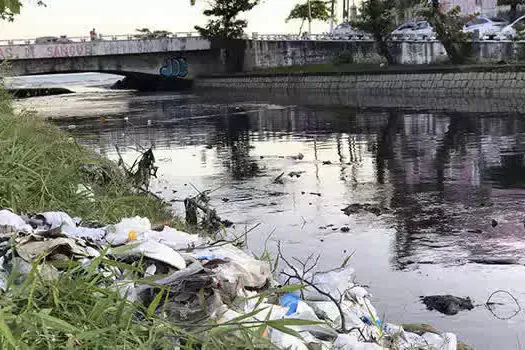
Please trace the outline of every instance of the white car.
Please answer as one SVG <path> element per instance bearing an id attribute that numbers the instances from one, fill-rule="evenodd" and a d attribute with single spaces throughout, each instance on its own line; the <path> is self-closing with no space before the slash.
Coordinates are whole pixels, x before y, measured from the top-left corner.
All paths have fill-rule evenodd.
<path id="1" fill-rule="evenodd" d="M 342 23 L 337 26 L 331 33 L 331 37 L 337 39 L 350 40 L 354 40 L 358 39 L 361 40 L 366 39 L 370 37 L 367 33 L 363 31 L 353 27 L 347 23 Z"/>
<path id="2" fill-rule="evenodd" d="M 483 16 L 478 16 L 463 26 L 463 32 L 468 33 L 474 33 L 475 31 L 479 31 L 479 38 L 484 39 L 493 39 L 497 37 L 498 33 L 500 33 L 505 26 L 507 26 L 508 22 L 502 19 L 496 18 L 491 18 Z"/>
<path id="3" fill-rule="evenodd" d="M 501 39 L 506 39 L 515 37 L 518 31 L 523 31 L 525 28 L 525 16 L 522 16 L 516 20 L 512 23 L 504 27 L 501 31 L 498 36 Z"/>
<path id="4" fill-rule="evenodd" d="M 435 32 L 431 25 L 426 21 L 410 21 L 403 24 L 394 30 L 389 36 L 394 40 L 431 40 L 436 38 Z"/>

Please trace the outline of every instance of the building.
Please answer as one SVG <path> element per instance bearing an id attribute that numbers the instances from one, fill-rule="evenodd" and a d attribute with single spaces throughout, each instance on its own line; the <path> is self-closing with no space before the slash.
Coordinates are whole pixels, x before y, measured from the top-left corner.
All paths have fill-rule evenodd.
<path id="1" fill-rule="evenodd" d="M 440 0 L 440 2 L 447 11 L 457 6 L 461 7 L 461 13 L 464 15 L 470 15 L 478 13 L 489 16 L 496 15 L 497 11 L 497 0 Z"/>

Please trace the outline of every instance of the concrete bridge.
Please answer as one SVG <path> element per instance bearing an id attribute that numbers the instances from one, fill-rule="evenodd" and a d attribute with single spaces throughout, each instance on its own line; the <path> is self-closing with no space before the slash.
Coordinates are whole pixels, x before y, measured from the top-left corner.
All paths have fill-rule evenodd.
<path id="1" fill-rule="evenodd" d="M 186 88 L 197 77 L 228 73 L 251 72 L 266 68 L 300 65 L 332 63 L 342 59 L 349 62 L 374 64 L 378 66 L 382 59 L 377 53 L 376 42 L 369 40 L 339 40 L 323 35 L 312 36 L 307 38 L 290 35 L 255 35 L 250 39 L 222 41 L 210 41 L 191 33 L 183 33 L 155 39 L 139 38 L 132 35 L 103 37 L 98 40 L 91 41 L 86 38 L 61 38 L 52 43 L 32 40 L 11 41 L 0 41 L 0 61 L 7 61 L 10 66 L 4 74 L 9 75 L 29 75 L 63 73 L 94 72 L 109 73 L 126 76 L 127 85 L 122 87 L 149 89 Z M 440 62 L 447 58 L 442 45 L 437 41 L 412 41 L 391 42 L 390 48 L 396 63 L 414 65 Z M 474 56 L 479 62 L 500 60 L 505 61 L 525 60 L 525 42 L 517 41 L 480 41 L 471 43 Z"/>
<path id="2" fill-rule="evenodd" d="M 227 63 L 221 57 L 221 50 L 212 48 L 211 42 L 199 36 L 186 33 L 163 38 L 149 39 L 138 39 L 131 36 L 115 36 L 92 41 L 80 38 L 61 38 L 55 42 L 42 43 L 32 40 L 0 42 L 0 60 L 7 61 L 9 66 L 4 74 L 14 76 L 63 73 L 94 72 L 110 73 L 135 78 L 154 77 L 168 79 L 179 79 L 192 80 L 196 75 L 226 72 Z"/>

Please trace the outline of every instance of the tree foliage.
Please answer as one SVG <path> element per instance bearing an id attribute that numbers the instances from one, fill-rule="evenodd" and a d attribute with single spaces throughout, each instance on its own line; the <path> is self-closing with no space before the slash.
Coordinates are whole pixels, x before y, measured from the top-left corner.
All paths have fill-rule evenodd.
<path id="1" fill-rule="evenodd" d="M 14 17 L 20 13 L 22 6 L 21 0 L 0 0 L 0 19 L 5 20 L 12 22 L 14 19 Z M 38 6 L 46 6 L 42 0 L 35 1 Z"/>
<path id="2" fill-rule="evenodd" d="M 139 33 L 135 35 L 136 38 L 141 39 L 152 39 L 165 38 L 172 34 L 171 32 L 164 30 L 158 30 L 152 31 L 148 28 L 138 28 L 135 30 Z"/>
<path id="3" fill-rule="evenodd" d="M 386 58 L 389 64 L 395 63 L 393 57 L 389 50 L 386 40 L 387 36 L 392 32 L 395 27 L 396 14 L 395 9 L 395 2 L 391 0 L 366 0 L 362 2 L 361 14 L 361 18 L 357 25 L 360 29 L 371 33 L 378 45 L 379 54 Z"/>
<path id="4" fill-rule="evenodd" d="M 237 19 L 237 17 L 240 13 L 248 11 L 254 8 L 259 2 L 259 0 L 213 0 L 211 8 L 204 11 L 204 15 L 208 17 L 214 17 L 214 19 L 210 19 L 205 27 L 195 26 L 195 29 L 204 37 L 212 39 L 236 39 L 241 38 L 247 25 L 247 20 Z"/>
<path id="5" fill-rule="evenodd" d="M 331 11 L 329 7 L 330 1 L 315 0 L 311 0 L 310 4 L 311 8 L 311 16 L 310 18 L 308 2 L 301 4 L 296 4 L 290 13 L 285 22 L 296 19 L 302 20 L 299 33 L 303 32 L 301 31 L 305 21 L 310 20 L 328 21 L 331 17 Z"/>
<path id="6" fill-rule="evenodd" d="M 501 6 L 510 5 L 510 12 L 509 16 L 511 21 L 514 21 L 517 17 L 517 9 L 518 5 L 522 5 L 525 4 L 525 0 L 498 0 L 496 5 Z"/>
<path id="7" fill-rule="evenodd" d="M 455 7 L 449 11 L 444 11 L 443 9 L 437 1 L 434 1 L 430 4 L 426 3 L 426 5 L 422 12 L 423 15 L 432 26 L 436 33 L 437 39 L 441 42 L 445 49 L 450 60 L 454 63 L 459 64 L 464 63 L 467 59 L 464 49 L 469 38 L 469 34 L 463 33 L 463 20 L 460 15 L 461 12 L 459 7 Z"/>

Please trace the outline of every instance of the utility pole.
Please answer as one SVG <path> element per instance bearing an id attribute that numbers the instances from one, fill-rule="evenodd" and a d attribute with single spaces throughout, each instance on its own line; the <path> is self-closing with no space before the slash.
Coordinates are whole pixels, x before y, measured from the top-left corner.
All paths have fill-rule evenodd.
<path id="1" fill-rule="evenodd" d="M 309 24 L 308 22 L 309 27 L 308 32 L 310 38 L 311 35 L 311 24 L 312 20 L 311 5 L 311 0 L 308 0 L 308 18 Z"/>
<path id="2" fill-rule="evenodd" d="M 334 25 L 335 7 L 335 4 L 336 0 L 331 0 L 331 10 L 330 27 L 330 34 L 332 34 L 333 33 Z"/>

